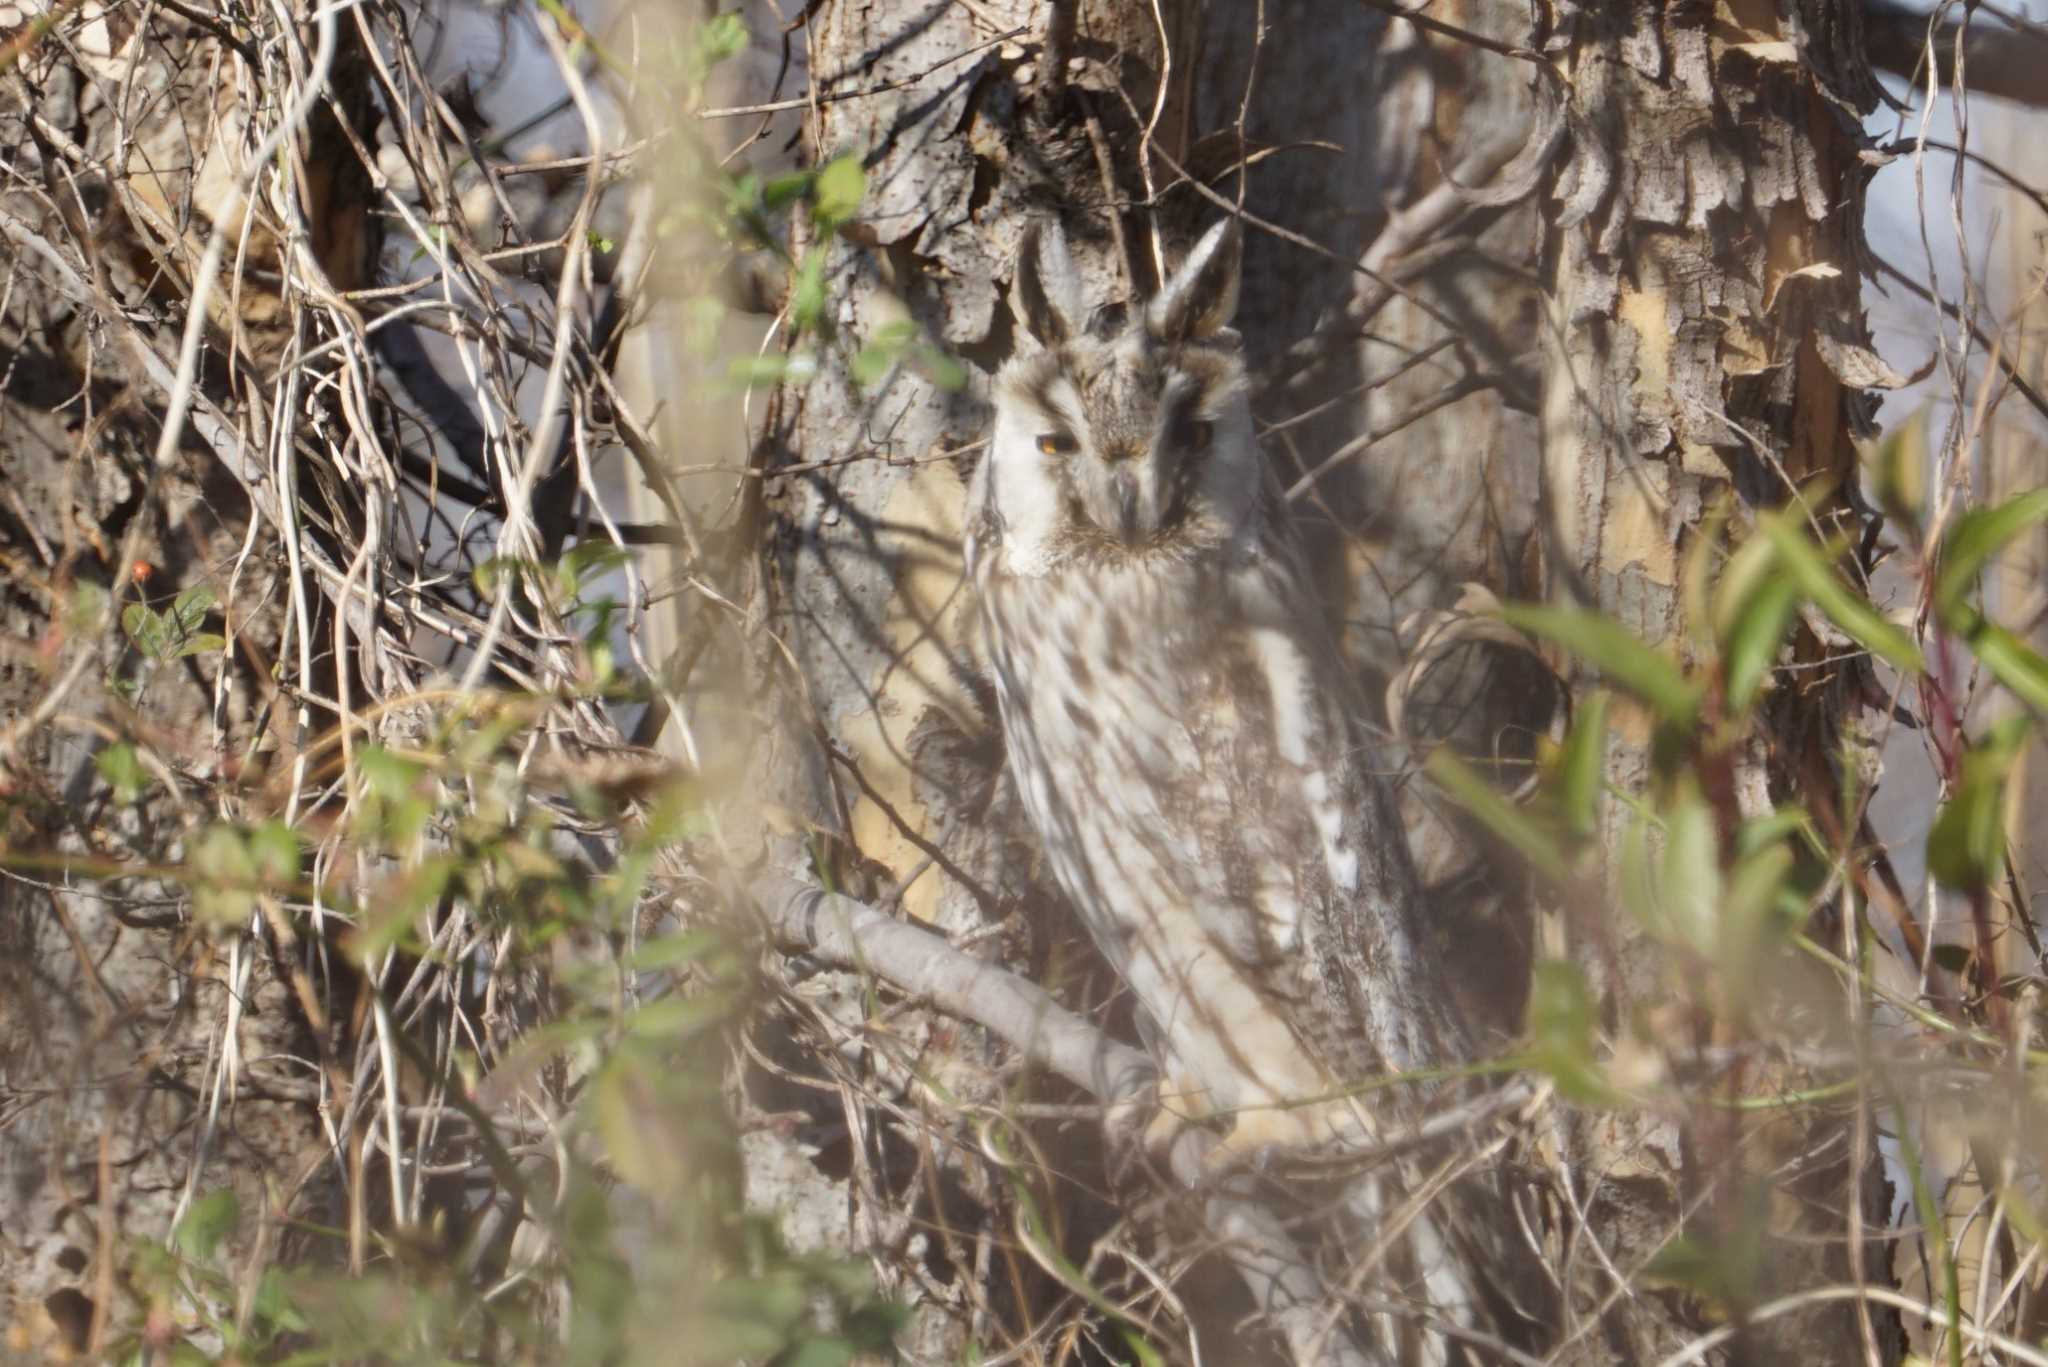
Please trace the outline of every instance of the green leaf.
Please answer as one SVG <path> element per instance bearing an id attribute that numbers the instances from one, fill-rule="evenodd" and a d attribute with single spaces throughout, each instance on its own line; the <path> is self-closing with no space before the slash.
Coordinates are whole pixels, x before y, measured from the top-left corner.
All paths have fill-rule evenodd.
<path id="1" fill-rule="evenodd" d="M 1746 596 L 1732 608 L 1728 630 L 1723 639 L 1722 665 L 1725 697 L 1728 710 L 1739 715 L 1747 711 L 1769 677 L 1786 634 L 1797 612 L 1800 585 L 1790 576 L 1776 575 L 1761 578 Z"/>
<path id="2" fill-rule="evenodd" d="M 138 752 L 131 742 L 121 741 L 105 746 L 95 757 L 95 766 L 100 775 L 111 786 L 115 802 L 125 805 L 136 801 L 147 782 L 147 775 L 140 761 Z"/>
<path id="3" fill-rule="evenodd" d="M 648 942 L 624 959 L 623 966 L 632 971 L 641 972 L 675 968 L 685 964 L 695 963 L 730 943 L 730 937 L 718 930 L 700 929 L 661 936 Z"/>
<path id="4" fill-rule="evenodd" d="M 378 745 L 366 745 L 356 750 L 356 764 L 369 794 L 383 800 L 396 800 L 411 796 L 425 771 L 424 766 Z"/>
<path id="5" fill-rule="evenodd" d="M 124 608 L 121 615 L 122 628 L 140 651 L 147 657 L 160 660 L 165 656 L 170 638 L 169 628 L 164 618 L 142 603 L 133 603 Z"/>
<path id="6" fill-rule="evenodd" d="M 566 551 L 557 563 L 556 582 L 566 596 L 580 594 L 589 582 L 625 565 L 631 557 L 626 549 L 607 540 L 589 540 L 580 542 Z"/>
<path id="7" fill-rule="evenodd" d="M 673 995 L 648 1004 L 634 1011 L 626 1019 L 627 1032 L 636 1037 L 674 1041 L 693 1036 L 727 1018 L 733 1010 L 733 1003 L 723 994 L 709 990 L 699 990 L 687 996 Z"/>
<path id="8" fill-rule="evenodd" d="M 860 349 L 849 364 L 849 374 L 856 385 L 864 389 L 875 387 L 890 374 L 900 357 L 900 353 L 871 344 Z"/>
<path id="9" fill-rule="evenodd" d="M 1918 674 L 1924 668 L 1920 650 L 1905 632 L 1881 616 L 1863 595 L 1850 586 L 1810 540 L 1801 525 L 1785 514 L 1772 514 L 1760 519 L 1759 528 L 1770 540 L 1786 570 L 1804 593 L 1836 626 L 1865 649 L 1910 674 Z"/>
<path id="10" fill-rule="evenodd" d="M 717 15 L 705 22 L 699 31 L 696 42 L 697 58 L 704 70 L 745 52 L 749 39 L 746 24 L 738 12 L 725 12 Z"/>
<path id="11" fill-rule="evenodd" d="M 764 211 L 772 213 L 799 201 L 809 195 L 817 174 L 812 171 L 799 171 L 774 178 L 760 187 L 759 200 Z"/>
<path id="12" fill-rule="evenodd" d="M 1928 836 L 1926 857 L 1929 871 L 1942 885 L 1965 892 L 1980 892 L 1994 885 L 2003 874 L 2006 849 L 2005 806 L 2006 782 L 2032 724 L 2032 717 L 2018 714 L 1995 725 L 1984 742 L 1964 754 L 1952 794 L 1938 814 Z"/>
<path id="13" fill-rule="evenodd" d="M 1774 843 L 1795 835 L 1811 836 L 1810 819 L 1804 808 L 1797 805 L 1786 805 L 1772 810 L 1742 824 L 1737 830 L 1734 845 L 1738 857 L 1754 853 Z"/>
<path id="14" fill-rule="evenodd" d="M 82 635 L 95 633 L 105 625 L 111 598 L 106 587 L 87 580 L 77 580 L 74 584 L 66 606 L 65 623 L 68 629 Z"/>
<path id="15" fill-rule="evenodd" d="M 785 382 L 802 384 L 814 377 L 817 370 L 816 359 L 807 353 L 795 352 L 786 356 L 778 355 L 736 357 L 729 362 L 727 376 L 729 383 L 739 387 L 770 386 Z"/>
<path id="16" fill-rule="evenodd" d="M 1527 859 L 1538 871 L 1554 881 L 1564 881 L 1569 875 L 1569 865 L 1555 837 L 1526 811 L 1506 801 L 1492 786 L 1449 750 L 1440 748 L 1429 756 L 1424 769 L 1441 788 L 1492 833 Z"/>
<path id="17" fill-rule="evenodd" d="M 1656 892 L 1662 931 L 1666 936 L 1706 957 L 1713 957 L 1719 938 L 1718 920 L 1721 903 L 1722 880 L 1714 815 L 1695 785 L 1683 781 L 1665 814 L 1665 843 Z"/>
<path id="18" fill-rule="evenodd" d="M 232 1189 L 222 1189 L 204 1194 L 195 1199 L 179 1221 L 173 1236 L 173 1242 L 181 1254 L 192 1261 L 208 1262 L 222 1241 L 234 1232 L 239 1223 L 240 1213 L 238 1200 Z"/>
<path id="19" fill-rule="evenodd" d="M 172 658 L 185 658 L 197 655 L 217 652 L 223 650 L 227 643 L 226 638 L 218 633 L 197 633 L 186 638 L 173 653 Z"/>
<path id="20" fill-rule="evenodd" d="M 1763 1264 L 1765 1226 L 1769 1211 L 1769 1189 L 1758 1182 L 1726 1202 L 1718 1237 L 1692 1233 L 1676 1235 L 1652 1256 L 1643 1273 L 1650 1282 L 1686 1288 L 1716 1303 L 1726 1312 L 1753 1302 Z"/>
<path id="21" fill-rule="evenodd" d="M 1566 960 L 1544 960 L 1534 967 L 1527 1009 L 1527 1033 L 1531 1043 L 1531 1065 L 1553 1079 L 1561 1095 L 1584 1104 L 1610 1104 L 1616 1095 L 1602 1074 L 1595 1057 L 1597 1012 L 1581 969 Z"/>
<path id="22" fill-rule="evenodd" d="M 895 366 L 903 360 L 906 353 L 917 340 L 917 325 L 909 319 L 899 318 L 878 326 L 850 363 L 850 373 L 856 384 L 864 388 L 871 387 L 883 380 Z"/>
<path id="23" fill-rule="evenodd" d="M 268 887 L 282 887 L 298 881 L 301 865 L 301 851 L 298 838 L 290 826 L 280 820 L 270 820 L 255 828 L 248 836 L 248 848 L 258 881 Z"/>
<path id="24" fill-rule="evenodd" d="M 478 564 L 472 572 L 472 579 L 479 593 L 494 597 L 503 589 L 514 585 L 526 576 L 536 574 L 539 567 L 530 559 L 507 556 L 493 556 Z"/>
<path id="25" fill-rule="evenodd" d="M 2048 519 L 2048 489 L 2037 489 L 1991 507 L 1974 509 L 1960 517 L 1942 543 L 1933 602 L 1937 613 L 1947 625 L 1964 607 L 1987 563 L 2015 538 Z"/>
<path id="26" fill-rule="evenodd" d="M 806 1341 L 777 1358 L 777 1367 L 843 1367 L 854 1362 L 859 1355 L 857 1347 L 846 1340 L 835 1338 L 814 1338 Z"/>
<path id="27" fill-rule="evenodd" d="M 1681 726 L 1691 725 L 1697 711 L 1701 691 L 1668 655 L 1648 645 L 1610 618 L 1581 608 L 1514 604 L 1499 609 L 1503 619 L 1520 630 L 1552 640 L 1649 704 L 1666 721 Z"/>
<path id="28" fill-rule="evenodd" d="M 1968 639 L 1969 647 L 2001 683 L 2025 704 L 2037 711 L 2048 712 L 2048 661 L 2004 628 L 1981 622 Z"/>
<path id="29" fill-rule="evenodd" d="M 818 170 L 813 192 L 812 217 L 822 230 L 829 231 L 851 219 L 858 210 L 865 193 L 866 179 L 861 159 L 857 154 L 847 154 L 833 159 Z"/>
<path id="30" fill-rule="evenodd" d="M 1607 735 L 1607 717 L 1610 695 L 1603 690 L 1594 690 L 1580 704 L 1571 731 L 1567 736 L 1558 766 L 1557 801 L 1567 832 L 1581 839 L 1591 839 L 1598 834 L 1599 803 L 1605 786 L 1604 765 Z"/>
<path id="31" fill-rule="evenodd" d="M 256 865 L 242 833 L 231 825 L 217 824 L 208 828 L 198 839 L 188 859 L 195 917 L 225 925 L 241 922 L 255 907 Z"/>
<path id="32" fill-rule="evenodd" d="M 1775 552 L 1767 538 L 1753 535 L 1731 554 L 1719 578 L 1713 586 L 1710 623 L 1716 642 L 1725 642 L 1731 637 L 1744 604 L 1773 574 L 1777 567 Z"/>
<path id="33" fill-rule="evenodd" d="M 1926 437 L 1927 408 L 1921 408 L 1903 422 L 1894 425 L 1874 447 L 1865 446 L 1865 464 L 1870 467 L 1869 482 L 1887 516 L 1905 528 L 1916 543 L 1921 538 L 1921 523 L 1926 503 L 1929 464 Z"/>
<path id="34" fill-rule="evenodd" d="M 1719 947 L 1716 965 L 1727 991 L 1738 1000 L 1746 998 L 1760 954 L 1776 939 L 1783 928 L 1778 918 L 1779 900 L 1795 861 L 1791 849 L 1783 843 L 1771 844 L 1739 861 L 1728 881 L 1728 888 L 1719 913 Z"/>
<path id="35" fill-rule="evenodd" d="M 209 586 L 197 585 L 183 591 L 175 598 L 169 615 L 176 633 L 183 638 L 198 628 L 217 601 L 217 595 Z"/>
<path id="36" fill-rule="evenodd" d="M 929 344 L 920 344 L 912 349 L 913 358 L 928 380 L 937 388 L 946 392 L 956 392 L 964 388 L 968 378 L 965 366 L 945 351 Z"/>
<path id="37" fill-rule="evenodd" d="M 815 330 L 822 319 L 826 304 L 825 253 L 821 247 L 813 246 L 805 254 L 793 279 L 790 296 L 790 316 L 793 329 L 799 333 Z"/>

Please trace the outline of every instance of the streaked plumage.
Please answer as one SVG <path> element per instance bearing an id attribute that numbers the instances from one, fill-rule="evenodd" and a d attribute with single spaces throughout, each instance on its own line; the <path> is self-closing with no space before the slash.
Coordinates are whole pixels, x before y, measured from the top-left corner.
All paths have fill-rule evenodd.
<path id="1" fill-rule="evenodd" d="M 1432 963 L 1407 932 L 1413 875 L 1386 785 L 1347 708 L 1348 690 L 1285 505 L 1254 443 L 1238 340 L 1226 326 L 1237 298 L 1238 236 L 1228 222 L 1210 231 L 1157 297 L 1124 327 L 1098 335 L 1087 330 L 1076 276 L 1057 231 L 1026 234 L 1015 294 L 1035 345 L 999 374 L 994 438 L 969 495 L 969 554 L 1015 778 L 1061 887 L 1155 1026 L 1174 1108 L 1193 1115 L 1236 1114 L 1228 1145 L 1238 1153 L 1373 1131 L 1348 1098 L 1283 1109 L 1275 1104 L 1334 1095 L 1348 1080 L 1442 1062 L 1443 1042 L 1455 1038 Z"/>

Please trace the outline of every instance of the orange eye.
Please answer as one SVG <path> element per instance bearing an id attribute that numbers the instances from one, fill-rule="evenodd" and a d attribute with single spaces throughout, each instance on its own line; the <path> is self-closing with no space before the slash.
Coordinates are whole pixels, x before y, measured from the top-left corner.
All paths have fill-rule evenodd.
<path id="1" fill-rule="evenodd" d="M 1057 456 L 1071 455 L 1078 450 L 1078 442 L 1069 434 L 1062 432 L 1052 432 L 1039 435 L 1037 439 L 1037 448 L 1042 455 Z"/>
<path id="2" fill-rule="evenodd" d="M 1209 421 L 1190 421 L 1185 427 L 1183 444 L 1189 453 L 1198 453 L 1207 449 L 1213 438 L 1214 426 Z"/>

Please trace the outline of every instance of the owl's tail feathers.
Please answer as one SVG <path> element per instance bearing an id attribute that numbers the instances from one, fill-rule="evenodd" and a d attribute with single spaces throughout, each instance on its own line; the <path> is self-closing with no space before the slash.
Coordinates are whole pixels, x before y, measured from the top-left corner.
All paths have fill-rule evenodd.
<path id="1" fill-rule="evenodd" d="M 1540 1274 L 1542 1261 L 1517 1243 L 1518 1220 L 1501 1174 L 1483 1168 L 1479 1155 L 1467 1153 L 1434 1166 L 1403 1164 L 1404 1171 L 1379 1170 L 1354 1180 L 1344 1192 L 1345 1211 L 1362 1238 L 1352 1251 L 1337 1299 L 1366 1313 L 1397 1361 L 1447 1367 L 1470 1362 L 1535 1360 L 1558 1320 L 1550 1307 L 1554 1289 Z"/>

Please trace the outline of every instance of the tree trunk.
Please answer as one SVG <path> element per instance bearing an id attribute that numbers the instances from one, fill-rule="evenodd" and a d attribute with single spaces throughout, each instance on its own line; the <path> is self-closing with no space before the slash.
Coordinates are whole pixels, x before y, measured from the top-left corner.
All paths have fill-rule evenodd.
<path id="1" fill-rule="evenodd" d="M 1814 512 L 1824 532 L 1860 544 L 1855 437 L 1870 428 L 1870 387 L 1894 378 L 1868 349 L 1859 295 L 1863 166 L 1856 113 L 1874 100 L 1857 46 L 1855 5 L 1745 6 L 1732 28 L 1676 7 L 1567 7 L 1550 41 L 1574 139 L 1549 246 L 1542 413 L 1546 583 L 1550 595 L 1595 606 L 1648 642 L 1697 649 L 1685 616 L 1686 568 L 1710 515 L 1732 497 L 1731 545 L 1752 513 L 1833 489 Z M 1703 1099 L 1683 1114 L 1572 1114 L 1552 1155 L 1604 1263 L 1631 1277 L 1679 1234 L 1724 1250 L 1757 1238 L 1763 1250 L 1734 1306 L 1880 1274 L 1877 1242 L 1890 1206 L 1865 1110 L 1795 1112 L 1741 1123 Z M 1768 1040 L 1712 1013 L 1712 990 L 1682 983 L 1670 952 L 1629 915 L 1557 905 L 1546 912 L 1545 948 L 1570 956 L 1594 985 L 1619 1045 L 1676 1070 L 1690 1048 Z M 1727 767 L 1723 830 L 1785 804 L 1839 812 L 1862 663 L 1853 656 L 1771 710 L 1769 744 L 1746 743 L 1715 762 Z M 1613 1283 L 1590 1270 L 1574 1287 L 1571 1330 L 1597 1332 L 1623 1362 L 1661 1357 L 1703 1326 L 1641 1299 L 1603 1314 Z M 1760 1327 L 1753 1349 L 1805 1361 L 1820 1343 L 1882 1359 L 1898 1352 L 1895 1317 L 1839 1301 Z M 1606 753 L 1608 783 L 1654 801 L 1652 716 L 1628 702 L 1616 711 Z M 1628 812 L 1608 804 L 1608 884 L 1612 898 Z M 1781 1010 L 1819 984 L 1781 983 Z M 1821 660 L 1826 646 L 1809 636 L 1798 647 L 1801 661 Z M 1813 927 L 1822 943 L 1843 943 L 1840 923 Z M 1776 1075 L 1776 1086 L 1801 1086 L 1797 1069 Z"/>
<path id="2" fill-rule="evenodd" d="M 1794 481 L 1851 476 L 1866 387 L 1887 377 L 1864 346 L 1856 281 L 1859 138 L 1850 110 L 1870 100 L 1847 8 L 1745 13 L 1735 30 L 1681 10 L 1566 11 L 1533 62 L 1527 32 L 1481 30 L 1523 61 L 1361 14 L 1274 6 L 1253 64 L 1250 15 L 1163 11 L 1170 60 L 1162 94 L 1158 26 L 1115 7 L 1081 10 L 1068 28 L 1022 9 L 1000 15 L 1018 45 L 879 98 L 827 106 L 812 131 L 817 148 L 871 147 L 871 198 L 840 254 L 847 301 L 837 321 L 854 337 L 905 307 L 929 335 L 978 363 L 966 398 L 945 396 L 899 371 L 877 397 L 855 394 L 831 370 L 781 414 L 792 461 L 873 448 L 892 458 L 781 484 L 776 579 L 809 702 L 853 764 L 827 758 L 811 733 L 789 752 L 814 819 L 872 860 L 871 893 L 917 873 L 905 910 L 957 934 L 1015 907 L 1043 925 L 1056 916 L 1014 850 L 999 849 L 949 771 L 919 765 L 920 726 L 982 728 L 957 579 L 957 462 L 907 463 L 972 445 L 984 423 L 971 395 L 1010 345 L 999 290 L 1026 215 L 1059 211 L 1106 300 L 1155 279 L 1154 233 L 1170 241 L 1238 195 L 1239 148 L 1264 154 L 1245 178 L 1244 208 L 1253 216 L 1241 326 L 1269 373 L 1259 414 L 1277 423 L 1334 394 L 1335 405 L 1273 434 L 1363 675 L 1391 681 L 1407 664 L 1398 628 L 1416 610 L 1450 608 L 1468 581 L 1508 598 L 1550 593 L 1599 607 L 1653 642 L 1679 640 L 1680 566 L 1702 519 L 1726 490 L 1748 508 L 1782 505 Z M 1747 1175 L 1773 1174 L 1767 1286 L 1783 1290 L 1848 1280 L 1864 1257 L 1850 1243 L 1885 1224 L 1886 1196 L 1861 1112 L 1734 1128 L 1709 1116 L 1591 1112 L 1550 1119 L 1524 1158 L 1550 1168 L 1550 1255 L 1572 1275 L 1564 1334 L 1587 1359 L 1650 1360 L 1703 1328 L 1701 1301 L 1615 1296 L 1614 1268 L 1635 1276 L 1680 1232 L 1732 1238 Z M 1579 963 L 1629 1046 L 1660 1054 L 1668 967 L 1623 915 L 1531 914 L 1518 880 L 1475 858 L 1469 830 L 1420 797 L 1410 807 L 1426 869 L 1457 896 L 1443 943 L 1474 1025 L 1497 1040 L 1516 1031 L 1536 946 Z M 924 21 L 832 6 L 813 33 L 813 67 L 890 81 L 997 35 L 994 11 Z M 1484 702 L 1462 731 L 1430 731 L 1409 678 L 1403 735 L 1419 744 L 1550 726 L 1553 703 L 1513 652 L 1482 652 L 1431 679 L 1441 714 L 1461 695 Z M 1826 803 L 1850 687 L 1809 691 L 1768 761 L 1741 756 L 1744 801 Z M 1649 720 L 1622 704 L 1608 752 L 1610 782 L 1636 793 L 1649 784 Z M 1862 1316 L 1838 1303 L 1761 1328 L 1758 1343 L 1854 1342 Z M 1570 130 L 1547 241 L 1534 232 L 1540 200 L 1517 201 L 1548 164 L 1550 127 Z M 1157 216 L 1106 210 L 1108 200 L 1143 203 L 1167 185 Z M 1268 223 L 1335 250 L 1335 262 L 1261 229 Z M 1213 200 L 1177 183 L 1184 169 L 1209 179 Z M 1881 1353 L 1892 1352 L 1888 1317 L 1873 1314 Z M 1831 517 L 1853 533 L 1854 510 L 1838 498 Z M 962 866 L 933 868 L 927 840 Z M 1447 150 L 1418 155 L 1431 132 Z"/>

